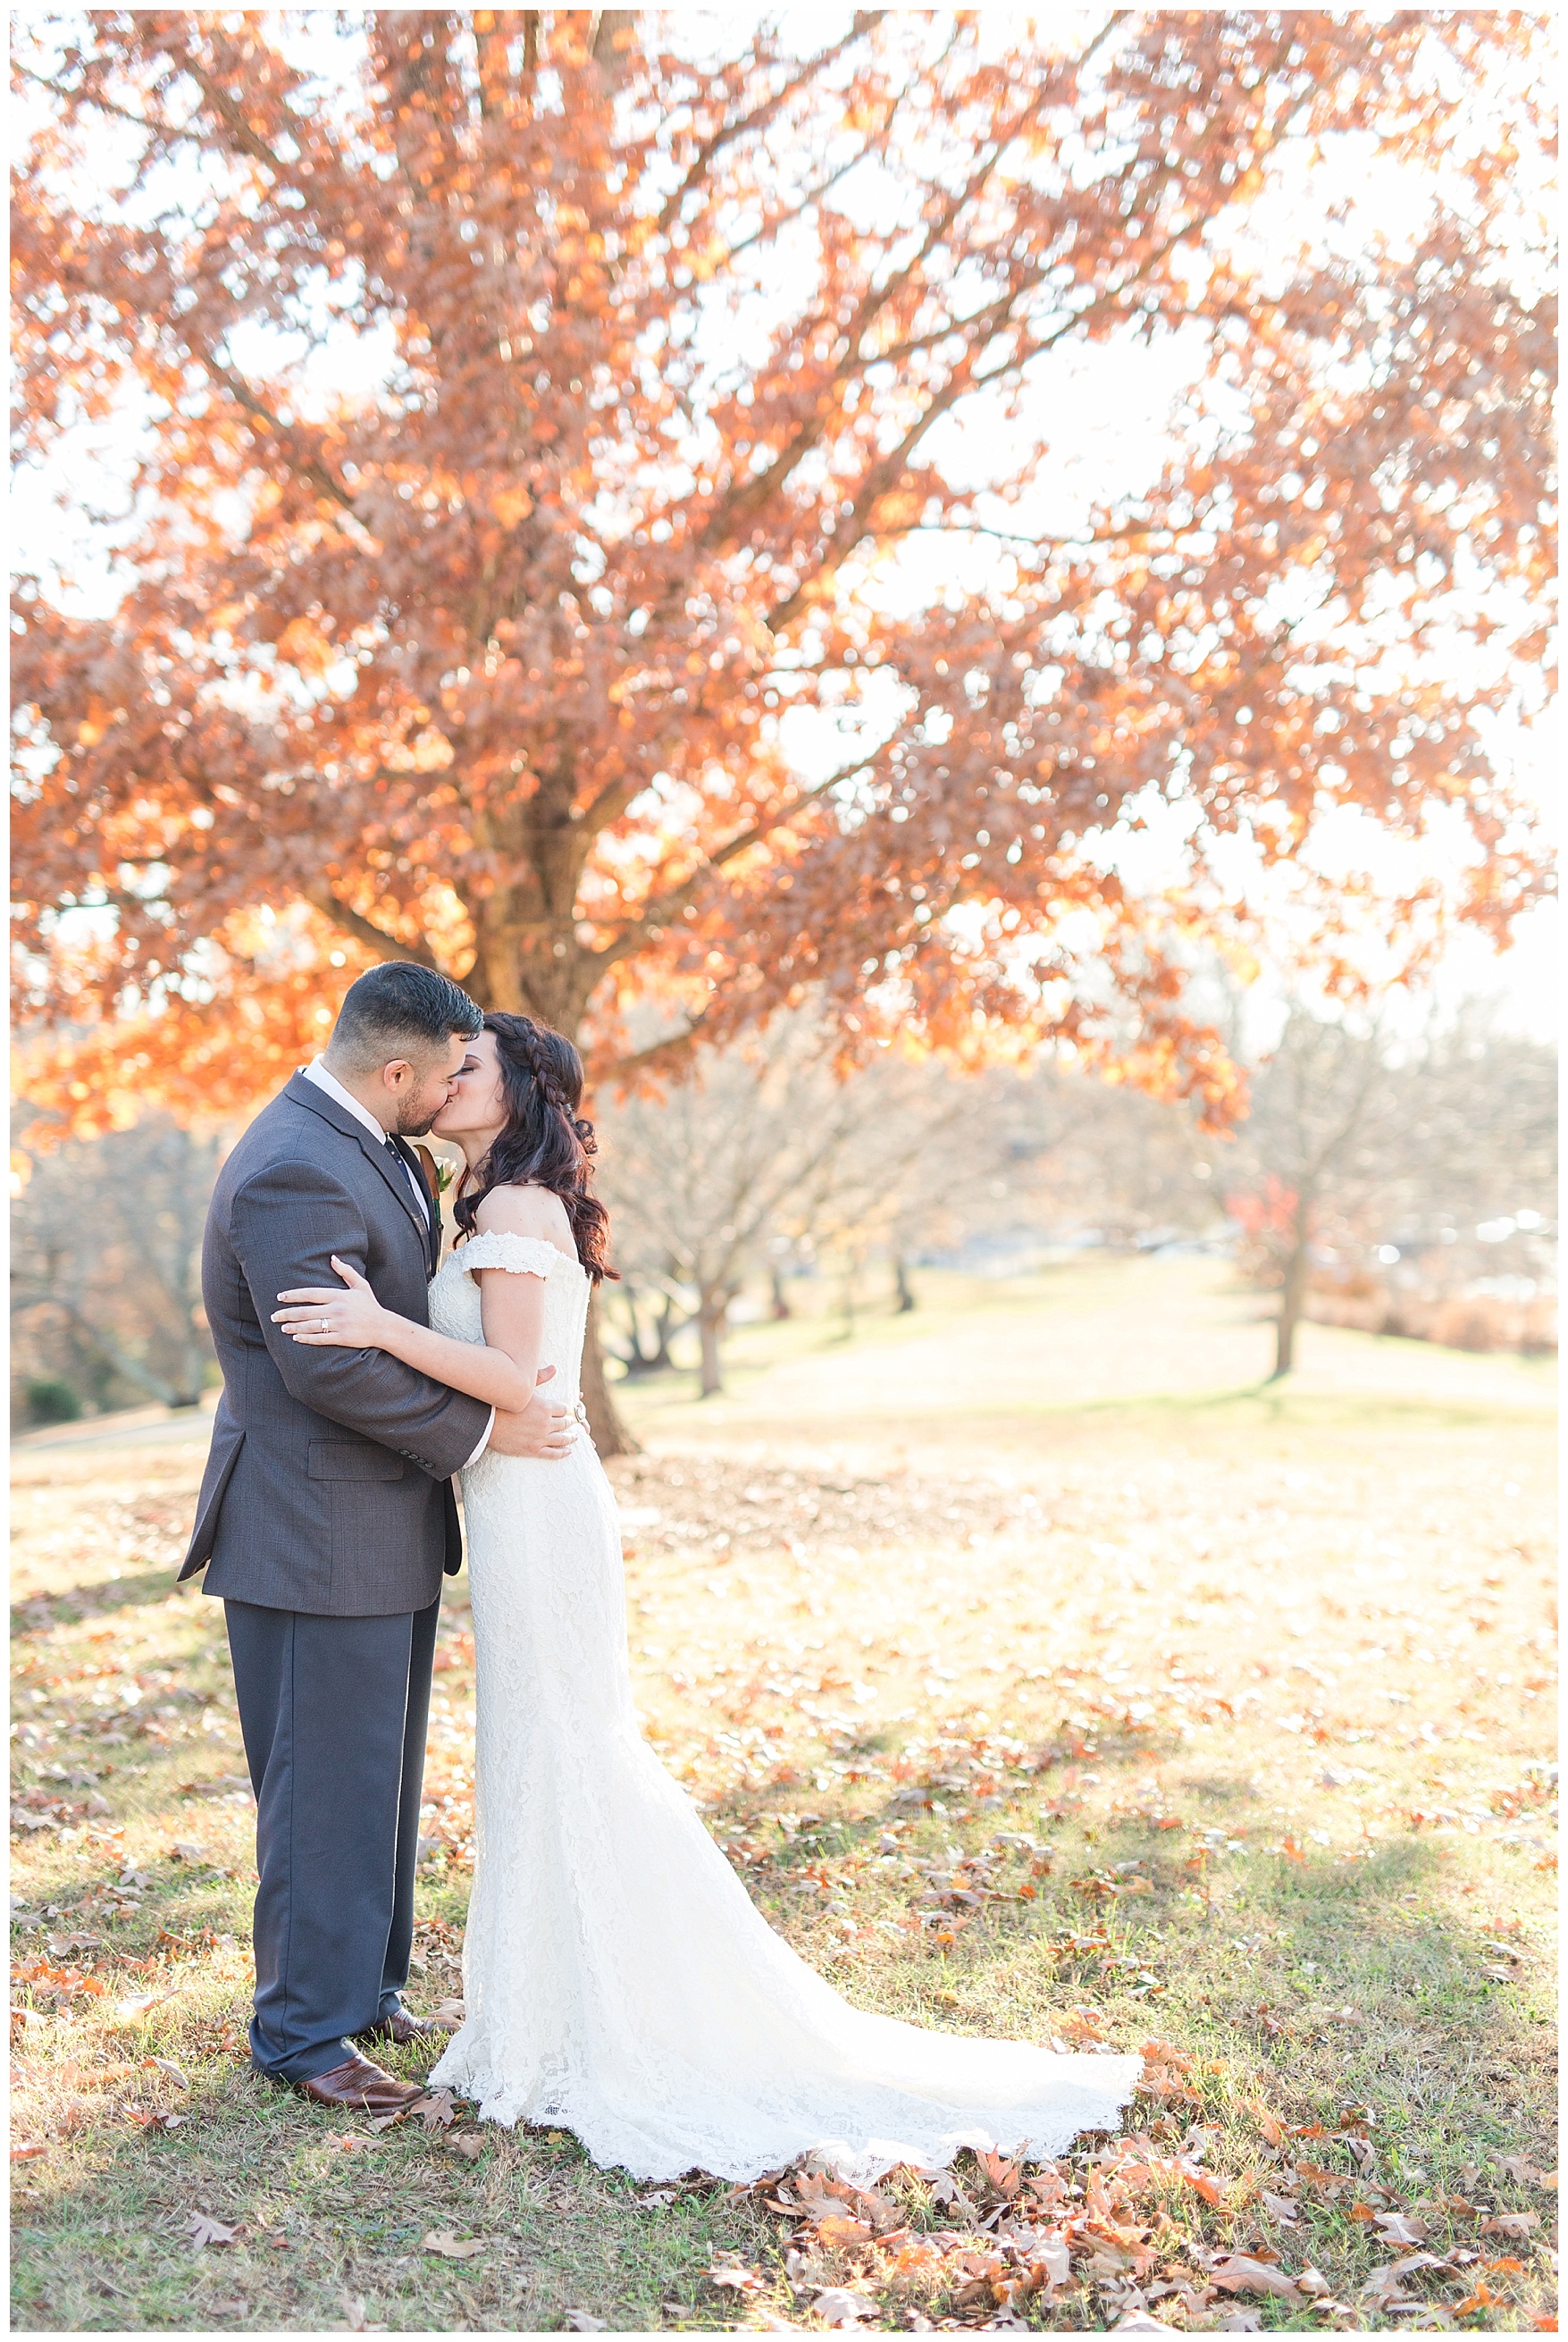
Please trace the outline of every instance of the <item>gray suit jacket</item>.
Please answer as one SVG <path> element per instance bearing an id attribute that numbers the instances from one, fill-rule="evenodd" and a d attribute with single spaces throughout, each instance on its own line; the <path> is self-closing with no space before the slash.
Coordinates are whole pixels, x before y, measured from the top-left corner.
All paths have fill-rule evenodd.
<path id="1" fill-rule="evenodd" d="M 224 1166 L 208 1214 L 203 1254 L 204 1303 L 225 1381 L 182 1581 L 206 1566 L 205 1592 L 260 1606 L 347 1617 L 422 1610 L 439 1596 L 443 1571 L 460 1567 L 461 1540 L 451 1476 L 477 1446 L 491 1411 L 383 1352 L 299 1346 L 270 1320 L 283 1289 L 338 1285 L 334 1252 L 361 1271 L 384 1306 L 424 1325 L 432 1242 L 402 1168 L 358 1122 L 298 1074 L 254 1121 Z"/>

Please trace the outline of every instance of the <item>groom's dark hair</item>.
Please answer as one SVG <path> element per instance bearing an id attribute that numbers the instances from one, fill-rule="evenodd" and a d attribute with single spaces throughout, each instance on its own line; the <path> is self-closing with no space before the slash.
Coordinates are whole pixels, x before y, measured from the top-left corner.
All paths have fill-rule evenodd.
<path id="1" fill-rule="evenodd" d="M 368 1074 L 399 1056 L 419 1056 L 444 1049 L 454 1035 L 471 1039 L 484 1026 L 483 1011 L 457 984 L 437 972 L 413 963 L 394 962 L 380 965 L 358 977 L 345 994 L 327 1049 L 349 1070 Z"/>

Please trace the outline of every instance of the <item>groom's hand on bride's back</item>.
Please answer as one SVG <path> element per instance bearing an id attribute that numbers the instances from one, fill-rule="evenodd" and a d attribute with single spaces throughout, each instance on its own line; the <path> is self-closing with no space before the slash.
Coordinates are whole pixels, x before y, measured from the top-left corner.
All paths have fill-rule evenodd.
<path id="1" fill-rule="evenodd" d="M 488 1446 L 489 1451 L 508 1456 L 554 1459 L 569 1454 L 576 1439 L 576 1425 L 571 1411 L 553 1401 L 544 1386 L 554 1376 L 555 1368 L 545 1366 L 538 1374 L 534 1396 L 527 1407 L 518 1413 L 497 1409 Z"/>

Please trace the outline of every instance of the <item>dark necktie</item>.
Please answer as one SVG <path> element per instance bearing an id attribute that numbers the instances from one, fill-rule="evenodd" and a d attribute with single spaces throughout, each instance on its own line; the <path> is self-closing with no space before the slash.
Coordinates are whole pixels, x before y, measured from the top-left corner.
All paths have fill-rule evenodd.
<path id="1" fill-rule="evenodd" d="M 409 1156 L 392 1134 L 387 1134 L 385 1142 L 387 1150 L 398 1163 L 410 1184 L 414 1186 L 418 1202 L 424 1206 L 424 1224 L 428 1227 L 431 1222 L 432 1215 L 424 1184 Z"/>

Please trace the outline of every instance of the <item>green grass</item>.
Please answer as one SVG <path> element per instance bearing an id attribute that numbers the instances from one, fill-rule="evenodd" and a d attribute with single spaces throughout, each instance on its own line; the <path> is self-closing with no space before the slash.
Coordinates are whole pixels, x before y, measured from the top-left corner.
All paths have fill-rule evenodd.
<path id="1" fill-rule="evenodd" d="M 1127 2127 L 1145 2141 L 1115 2247 L 1085 2237 L 1069 2288 L 1012 2314 L 1045 2331 L 1110 2327 L 1138 2300 L 1183 2330 L 1254 2310 L 1264 2327 L 1533 2328 L 1551 2317 L 1552 2147 L 1554 1863 L 1549 1817 L 1552 1456 L 1543 1371 L 1309 1328 L 1299 1380 L 1263 1388 L 1267 1329 L 1212 1265 L 1074 1263 L 1029 1292 L 940 1289 L 913 1319 L 862 1320 L 851 1345 L 810 1322 L 744 1329 L 729 1395 L 700 1406 L 681 1376 L 627 1393 L 650 1451 L 614 1467 L 628 1528 L 632 1658 L 648 1731 L 777 1927 L 858 2005 L 955 2029 L 1134 2047 L 1164 2042 Z M 583 2316 L 630 2332 L 811 2325 L 824 2284 L 870 2289 L 884 2326 L 994 2323 L 992 2182 L 964 2163 L 965 2212 L 910 2177 L 891 2188 L 921 2253 L 847 2243 L 700 2179 L 659 2202 L 556 2133 L 366 2126 L 317 2113 L 251 2075 L 244 2057 L 251 1828 L 217 1606 L 170 1585 L 200 1450 L 109 1444 L 95 1436 L 18 1451 L 15 1734 L 19 1812 L 46 1826 L 14 1833 L 14 2127 L 29 2156 L 15 2167 L 14 2322 L 28 2330 L 552 2330 Z M 446 1604 L 430 1750 L 416 2006 L 455 1993 L 471 1814 L 471 1649 L 462 1580 Z M 1320 2269 L 1342 2311 L 1213 2293 L 1202 2264 L 1225 2247 Z M 1400 2252 L 1375 2227 L 1402 2207 L 1442 2266 L 1406 2279 L 1415 2307 L 1389 2312 L 1362 2288 Z M 197 2250 L 184 2229 L 197 2210 L 235 2229 L 235 2242 Z M 1213 2205 L 1178 2175 L 1194 2152 L 1223 2188 Z M 483 2247 L 459 2261 L 424 2249 L 439 2231 Z M 751 2290 L 715 2286 L 711 2272 L 740 2265 Z M 1091 2140 L 1061 2176 L 1085 2185 Z"/>

